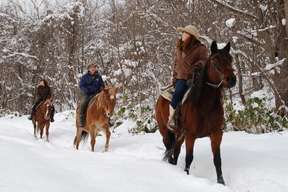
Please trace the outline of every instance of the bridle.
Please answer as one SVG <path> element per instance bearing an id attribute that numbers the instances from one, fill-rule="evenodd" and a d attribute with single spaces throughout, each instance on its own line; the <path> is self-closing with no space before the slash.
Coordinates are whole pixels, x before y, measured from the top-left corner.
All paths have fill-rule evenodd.
<path id="1" fill-rule="evenodd" d="M 219 69 L 217 66 L 216 67 L 214 63 L 213 66 L 213 67 L 216 72 L 220 74 L 221 81 L 218 83 L 213 83 L 206 81 L 206 84 L 216 89 L 218 89 L 223 83 L 224 79 L 224 75 Z M 211 66 L 211 63 L 210 64 Z"/>

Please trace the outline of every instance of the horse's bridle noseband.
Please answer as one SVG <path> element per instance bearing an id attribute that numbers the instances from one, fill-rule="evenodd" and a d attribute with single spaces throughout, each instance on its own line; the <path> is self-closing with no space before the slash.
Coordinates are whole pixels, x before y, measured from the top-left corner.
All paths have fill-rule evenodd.
<path id="1" fill-rule="evenodd" d="M 216 67 L 213 63 L 213 67 L 215 71 L 219 73 L 221 77 L 221 81 L 217 84 L 215 83 L 211 83 L 207 81 L 206 84 L 212 87 L 217 89 L 222 85 L 224 80 L 224 76 L 222 72 L 217 68 L 219 67 Z"/>
<path id="2" fill-rule="evenodd" d="M 206 82 L 206 84 L 212 87 L 217 89 L 218 88 L 221 86 L 224 80 L 223 78 L 220 82 L 220 83 L 217 84 Z"/>

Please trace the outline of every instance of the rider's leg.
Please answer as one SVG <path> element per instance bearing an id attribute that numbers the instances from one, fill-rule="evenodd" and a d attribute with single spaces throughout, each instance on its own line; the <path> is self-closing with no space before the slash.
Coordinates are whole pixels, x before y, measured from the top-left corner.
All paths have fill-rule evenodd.
<path id="1" fill-rule="evenodd" d="M 176 80 L 175 92 L 174 92 L 169 108 L 169 116 L 167 125 L 168 129 L 173 130 L 174 130 L 175 126 L 174 116 L 175 112 L 175 110 L 178 105 L 182 100 L 184 95 L 188 88 L 187 85 L 187 81 L 185 80 Z"/>
<path id="2" fill-rule="evenodd" d="M 89 102 L 91 98 L 92 97 L 87 96 L 89 95 L 82 94 L 82 97 L 80 103 L 79 119 L 79 124 L 81 128 L 84 128 L 85 127 L 86 117 L 86 110 L 88 106 Z"/>
<path id="3" fill-rule="evenodd" d="M 30 116 L 27 118 L 30 120 L 32 120 L 32 118 L 36 111 L 37 106 L 42 102 L 42 99 L 41 98 L 37 98 L 35 103 L 32 107 L 32 110 Z"/>

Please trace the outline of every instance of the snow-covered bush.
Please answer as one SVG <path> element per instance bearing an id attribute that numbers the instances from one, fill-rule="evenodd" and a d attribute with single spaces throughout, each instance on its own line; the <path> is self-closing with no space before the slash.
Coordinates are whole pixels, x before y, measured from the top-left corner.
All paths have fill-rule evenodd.
<path id="1" fill-rule="evenodd" d="M 117 112 L 116 111 L 112 119 L 117 120 L 113 122 L 114 129 L 118 129 L 116 128 L 121 125 L 123 121 L 123 119 L 131 119 L 136 122 L 137 127 L 134 127 L 127 131 L 133 134 L 144 133 L 153 133 L 158 129 L 157 126 L 154 116 L 153 109 L 149 106 L 138 106 L 134 107 L 127 105 L 129 106 L 123 106 L 119 108 Z"/>
<path id="2" fill-rule="evenodd" d="M 225 108 L 226 123 L 228 126 L 224 129 L 229 130 L 238 130 L 245 131 L 251 133 L 262 133 L 274 131 L 280 131 L 284 129 L 284 128 L 288 128 L 288 117 L 282 117 L 276 113 L 274 109 L 268 108 L 265 104 L 267 99 L 255 97 L 247 99 L 246 104 L 244 108 L 240 110 L 234 110 L 232 103 L 226 103 Z"/>

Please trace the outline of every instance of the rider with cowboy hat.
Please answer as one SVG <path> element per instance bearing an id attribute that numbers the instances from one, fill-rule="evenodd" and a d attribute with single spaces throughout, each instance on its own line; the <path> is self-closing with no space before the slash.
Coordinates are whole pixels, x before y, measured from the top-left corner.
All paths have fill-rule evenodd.
<path id="1" fill-rule="evenodd" d="M 173 130 L 175 126 L 174 117 L 175 110 L 178 105 L 182 100 L 184 95 L 188 88 L 187 84 L 187 80 L 192 79 L 193 75 L 195 69 L 203 67 L 208 58 L 208 50 L 205 45 L 202 44 L 199 39 L 200 35 L 198 30 L 194 25 L 189 25 L 185 27 L 177 27 L 177 31 L 182 33 L 181 39 L 178 39 L 176 45 L 175 59 L 174 60 L 173 67 L 172 82 L 175 87 L 175 91 L 173 94 L 169 109 L 169 117 L 168 121 L 167 126 L 170 130 Z"/>

